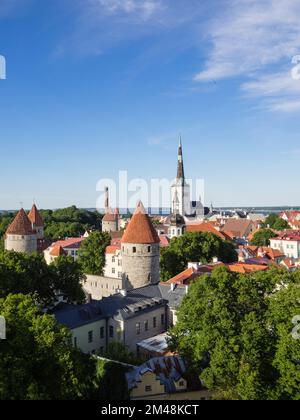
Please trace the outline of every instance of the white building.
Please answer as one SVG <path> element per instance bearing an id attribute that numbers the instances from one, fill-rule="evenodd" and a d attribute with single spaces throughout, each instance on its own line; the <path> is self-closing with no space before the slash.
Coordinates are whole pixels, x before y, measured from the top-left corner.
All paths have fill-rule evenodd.
<path id="1" fill-rule="evenodd" d="M 285 233 L 282 235 L 276 238 L 271 239 L 270 244 L 271 248 L 282 251 L 285 255 L 286 257 L 291 258 L 297 259 L 300 258 L 300 231 L 295 231 L 291 233 Z"/>

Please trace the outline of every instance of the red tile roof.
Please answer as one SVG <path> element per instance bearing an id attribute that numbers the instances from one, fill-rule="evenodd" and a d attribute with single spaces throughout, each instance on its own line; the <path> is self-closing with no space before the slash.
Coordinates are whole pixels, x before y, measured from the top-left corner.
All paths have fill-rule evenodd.
<path id="1" fill-rule="evenodd" d="M 122 239 L 122 243 L 141 244 L 152 244 L 156 243 L 159 244 L 160 242 L 157 232 L 150 220 L 149 216 L 148 216 L 142 203 L 140 202 L 138 205 L 136 210 L 126 229 Z"/>
<path id="2" fill-rule="evenodd" d="M 52 244 L 52 246 L 59 246 L 65 249 L 67 248 L 76 249 L 80 248 L 81 244 L 86 238 L 84 237 L 81 237 L 77 238 L 69 238 L 65 240 L 58 241 Z"/>
<path id="3" fill-rule="evenodd" d="M 15 235 L 32 235 L 36 233 L 33 229 L 30 221 L 23 208 L 18 212 L 18 214 L 17 215 L 6 231 L 6 234 Z"/>
<path id="4" fill-rule="evenodd" d="M 111 245 L 107 247 L 106 250 L 106 254 L 116 254 L 119 250 L 120 252 L 121 247 L 119 246 L 113 246 Z"/>
<path id="5" fill-rule="evenodd" d="M 61 256 L 66 255 L 66 253 L 62 247 L 58 245 L 56 245 L 51 249 L 50 254 L 50 255 L 54 257 L 58 257 Z"/>
<path id="6" fill-rule="evenodd" d="M 226 240 L 230 239 L 228 235 L 224 232 L 221 232 L 214 228 L 214 226 L 209 222 L 203 222 L 203 223 L 187 225 L 187 232 L 200 232 L 200 233 L 204 232 L 211 233 L 219 237 L 224 240 Z"/>
<path id="7" fill-rule="evenodd" d="M 290 241 L 300 241 L 300 231 L 298 230 L 290 230 L 284 232 L 280 235 L 277 237 L 271 239 L 273 240 Z"/>
<path id="8" fill-rule="evenodd" d="M 34 204 L 31 210 L 28 215 L 29 220 L 30 220 L 34 227 L 42 227 L 44 226 L 44 222 L 35 204 Z"/>

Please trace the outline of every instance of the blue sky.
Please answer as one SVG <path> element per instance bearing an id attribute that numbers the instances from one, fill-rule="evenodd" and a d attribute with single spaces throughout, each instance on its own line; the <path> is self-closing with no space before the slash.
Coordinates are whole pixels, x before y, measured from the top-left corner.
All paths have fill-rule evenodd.
<path id="1" fill-rule="evenodd" d="M 182 133 L 187 177 L 205 179 L 205 204 L 212 202 L 217 206 L 299 205 L 300 153 L 300 80 L 290 73 L 298 61 L 292 63 L 292 58 L 300 53 L 300 0 L 144 0 L 0 0 L 0 54 L 7 59 L 7 80 L 0 80 L 0 209 L 18 208 L 21 201 L 25 207 L 30 207 L 34 197 L 41 208 L 54 208 L 74 204 L 84 207 L 94 207 L 97 198 L 96 183 L 101 178 L 118 178 L 118 170 L 127 169 L 130 178 L 172 178 L 176 172 L 176 156 L 179 133 Z"/>

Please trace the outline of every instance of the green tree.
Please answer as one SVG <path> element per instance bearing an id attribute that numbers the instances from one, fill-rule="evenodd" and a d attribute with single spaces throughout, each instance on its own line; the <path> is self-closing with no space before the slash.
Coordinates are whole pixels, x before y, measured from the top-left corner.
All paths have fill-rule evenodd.
<path id="1" fill-rule="evenodd" d="M 126 378 L 125 375 L 127 369 L 119 364 L 110 361 L 104 360 L 98 360 L 97 365 L 97 378 L 96 380 L 98 393 L 97 394 L 100 401 L 120 401 L 129 400 L 129 396 Z"/>
<path id="2" fill-rule="evenodd" d="M 103 275 L 103 271 L 105 264 L 105 252 L 106 248 L 110 243 L 111 239 L 108 233 L 98 232 L 93 232 L 82 244 L 78 254 L 79 255 L 78 262 L 80 265 L 82 270 L 85 274 L 98 275 Z"/>
<path id="3" fill-rule="evenodd" d="M 0 297 L 4 298 L 11 294 L 18 294 L 18 293 L 34 295 L 41 305 L 50 306 L 56 301 L 56 292 L 61 291 L 69 302 L 81 302 L 84 298 L 82 286 L 83 275 L 78 264 L 71 258 L 65 257 L 58 258 L 52 265 L 48 266 L 45 261 L 42 255 L 36 254 L 30 255 L 19 253 L 3 251 L 0 254 Z"/>
<path id="4" fill-rule="evenodd" d="M 214 270 L 211 276 L 205 276 L 193 283 L 178 312 L 178 322 L 170 333 L 170 346 L 186 357 L 209 389 L 216 392 L 218 398 L 250 400 L 287 398 L 288 399 L 299 399 L 299 367 L 295 361 L 299 361 L 299 340 L 292 342 L 291 327 L 292 314 L 297 313 L 295 301 L 293 309 L 291 309 L 290 299 L 283 299 L 281 294 L 289 294 L 294 288 L 297 280 L 294 274 L 273 267 L 266 272 L 261 272 L 244 275 L 229 272 L 226 268 L 219 268 Z M 281 292 L 275 292 L 277 285 L 283 286 Z M 284 313 L 284 322 L 280 320 Z"/>
<path id="5" fill-rule="evenodd" d="M 53 286 L 55 290 L 61 291 L 66 298 L 69 303 L 75 302 L 79 303 L 83 303 L 85 299 L 85 295 L 82 288 L 82 283 L 84 280 L 84 276 L 82 272 L 79 263 L 69 256 L 59 256 L 52 262 L 51 267 L 54 272 L 54 282 Z"/>
<path id="6" fill-rule="evenodd" d="M 5 317 L 7 328 L 7 339 L 0 342 L 0 400 L 38 400 L 42 399 L 51 400 L 88 398 L 90 392 L 94 387 L 93 382 L 95 378 L 95 362 L 74 349 L 71 344 L 70 334 L 67 329 L 57 324 L 53 316 L 39 313 L 32 297 L 21 295 L 11 295 L 4 299 L 0 299 L 0 315 Z"/>
<path id="7" fill-rule="evenodd" d="M 177 275 L 187 267 L 188 262 L 193 262 L 212 263 L 213 258 L 217 257 L 221 261 L 225 263 L 233 262 L 237 260 L 237 254 L 233 245 L 229 242 L 224 241 L 217 236 L 211 233 L 186 233 L 180 237 L 172 239 L 169 246 L 161 251 L 161 278 L 165 281 Z"/>
<path id="8" fill-rule="evenodd" d="M 253 236 L 252 241 L 251 239 L 251 244 L 255 246 L 261 246 L 266 247 L 270 245 L 270 239 L 277 237 L 278 235 L 274 233 L 271 229 L 260 229 L 260 230 L 256 232 Z"/>
<path id="9" fill-rule="evenodd" d="M 286 229 L 290 229 L 290 226 L 288 222 L 280 218 L 279 215 L 275 214 L 272 214 L 268 216 L 262 226 L 264 228 L 269 228 L 274 229 L 279 231 L 282 230 Z"/>

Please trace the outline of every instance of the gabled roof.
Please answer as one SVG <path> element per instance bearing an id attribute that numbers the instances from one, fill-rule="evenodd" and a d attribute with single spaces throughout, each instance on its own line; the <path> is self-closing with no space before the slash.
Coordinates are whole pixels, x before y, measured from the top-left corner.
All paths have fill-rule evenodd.
<path id="1" fill-rule="evenodd" d="M 28 217 L 34 227 L 42 227 L 44 226 L 44 222 L 35 204 L 34 204 L 31 210 L 28 215 Z"/>
<path id="2" fill-rule="evenodd" d="M 224 240 L 228 240 L 231 239 L 226 233 L 218 231 L 210 222 L 202 222 L 204 223 L 192 224 L 187 225 L 187 232 L 196 232 L 205 233 L 203 232 L 211 233 L 215 235 Z"/>
<path id="3" fill-rule="evenodd" d="M 155 243 L 159 244 L 160 242 L 157 232 L 150 220 L 150 219 L 141 201 L 139 203 L 136 210 L 133 216 L 126 229 L 122 239 L 122 243 L 139 244 L 153 244 Z"/>
<path id="4" fill-rule="evenodd" d="M 18 214 L 17 215 L 6 231 L 6 234 L 13 235 L 32 235 L 36 233 L 33 229 L 32 226 L 31 222 L 25 212 L 23 208 L 18 212 Z"/>
<path id="5" fill-rule="evenodd" d="M 51 249 L 50 254 L 50 255 L 54 257 L 58 257 L 61 256 L 66 255 L 66 253 L 62 247 L 58 245 L 56 245 Z"/>
<path id="6" fill-rule="evenodd" d="M 58 241 L 52 244 L 53 248 L 55 246 L 59 246 L 63 248 L 64 249 L 79 249 L 81 245 L 81 243 L 87 238 L 85 237 L 78 237 L 76 238 L 70 238 L 63 240 Z"/>
<path id="7" fill-rule="evenodd" d="M 223 227 L 224 232 L 225 232 L 231 236 L 236 237 L 243 238 L 248 236 L 251 230 L 254 226 L 253 222 L 251 220 L 243 219 L 228 219 L 225 224 L 224 229 Z"/>

